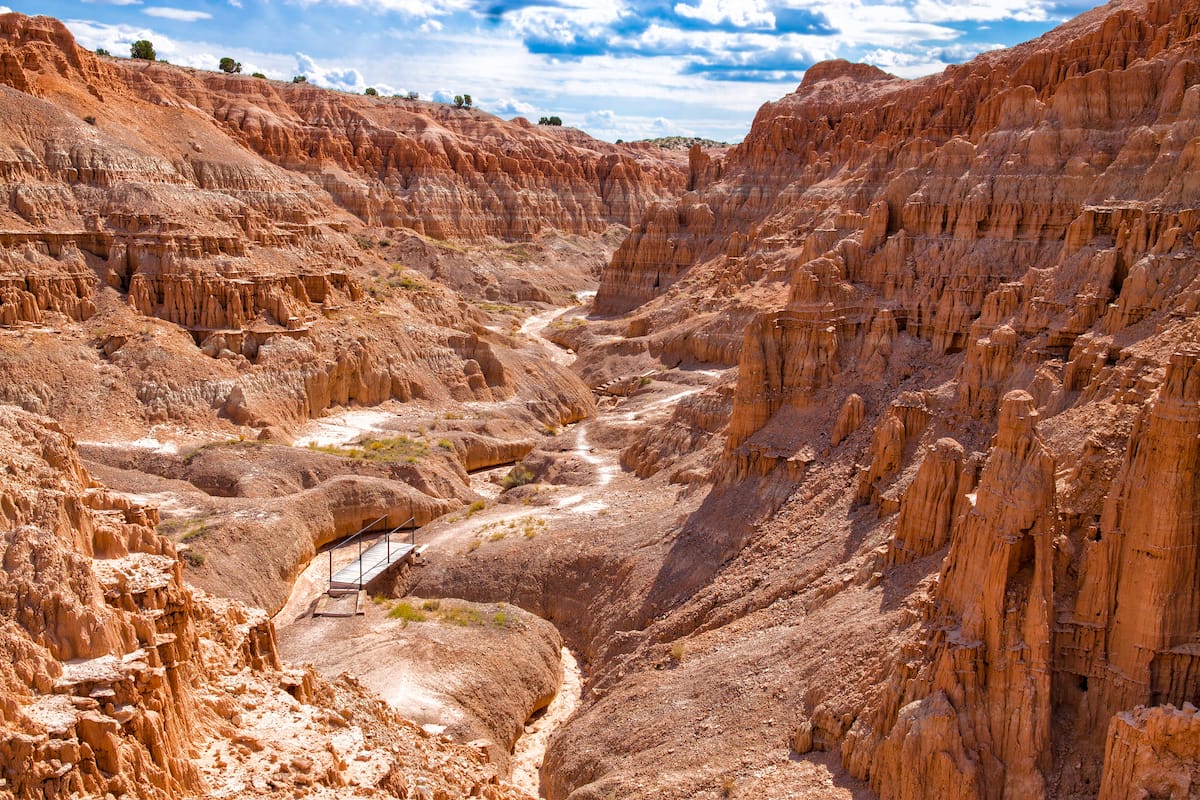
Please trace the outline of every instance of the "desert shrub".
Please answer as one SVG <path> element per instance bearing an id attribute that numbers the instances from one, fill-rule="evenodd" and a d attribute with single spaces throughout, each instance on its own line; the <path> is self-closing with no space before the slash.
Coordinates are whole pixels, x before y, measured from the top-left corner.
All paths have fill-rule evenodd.
<path id="1" fill-rule="evenodd" d="M 405 628 L 411 622 L 423 622 L 427 621 L 428 617 L 423 611 L 417 608 L 407 601 L 400 601 L 388 611 L 388 618 L 397 619 L 403 620 Z"/>
<path id="2" fill-rule="evenodd" d="M 99 56 L 111 56 L 111 52 L 106 49 L 101 47 L 102 48 L 96 48 L 95 54 Z"/>
<path id="3" fill-rule="evenodd" d="M 486 506 L 486 502 L 483 500 L 476 500 L 469 505 L 467 509 L 467 516 L 471 516 L 483 510 Z"/>
<path id="4" fill-rule="evenodd" d="M 137 40 L 131 44 L 131 57 L 135 59 L 139 59 L 152 61 L 156 60 L 156 53 L 152 43 L 147 40 Z"/>
<path id="5" fill-rule="evenodd" d="M 532 483 L 535 479 L 534 473 L 527 468 L 517 464 L 503 479 L 502 483 L 503 489 L 510 489 Z"/>
<path id="6" fill-rule="evenodd" d="M 258 72 L 251 73 L 251 77 L 262 79 L 266 79 L 268 77 L 264 73 Z"/>
<path id="7" fill-rule="evenodd" d="M 292 78 L 292 82 L 295 84 L 303 83 L 307 83 L 307 77 L 304 75 L 297 75 Z"/>
<path id="8" fill-rule="evenodd" d="M 561 126 L 563 123 L 561 118 L 556 115 L 554 116 L 544 116 L 540 118 L 538 124 L 546 126 Z"/>
<path id="9" fill-rule="evenodd" d="M 685 645 L 681 642 L 675 642 L 669 650 L 670 659 L 677 664 L 682 662 L 685 657 Z"/>
<path id="10" fill-rule="evenodd" d="M 378 91 L 373 87 L 366 87 L 364 94 L 368 96 L 378 96 Z"/>
<path id="11" fill-rule="evenodd" d="M 190 549 L 186 549 L 179 553 L 180 558 L 189 566 L 196 568 L 203 566 L 206 560 L 204 554 L 195 551 Z"/>
<path id="12" fill-rule="evenodd" d="M 484 624 L 486 619 L 483 613 L 475 608 L 465 607 L 454 607 L 438 611 L 438 619 L 445 623 L 466 627 Z"/>
<path id="13" fill-rule="evenodd" d="M 230 74 L 239 73 L 242 71 L 242 64 L 229 57 L 222 57 L 219 62 L 219 67 L 220 71 Z"/>

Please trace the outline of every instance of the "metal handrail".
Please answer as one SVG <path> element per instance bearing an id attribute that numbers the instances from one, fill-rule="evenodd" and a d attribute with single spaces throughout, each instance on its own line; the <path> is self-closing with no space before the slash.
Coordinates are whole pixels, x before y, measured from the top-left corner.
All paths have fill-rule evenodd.
<path id="1" fill-rule="evenodd" d="M 386 514 L 364 525 L 356 532 L 340 542 L 330 546 L 328 553 L 328 576 L 327 583 L 332 584 L 333 571 L 332 566 L 332 554 L 336 549 L 340 549 L 367 533 L 378 523 L 387 519 L 388 515 Z M 390 563 L 390 536 L 408 527 L 411 535 L 410 544 L 415 548 L 415 515 L 411 515 L 405 522 L 384 532 L 387 545 L 387 558 Z M 359 584 L 360 590 L 362 586 L 362 540 L 360 539 L 358 544 Z"/>

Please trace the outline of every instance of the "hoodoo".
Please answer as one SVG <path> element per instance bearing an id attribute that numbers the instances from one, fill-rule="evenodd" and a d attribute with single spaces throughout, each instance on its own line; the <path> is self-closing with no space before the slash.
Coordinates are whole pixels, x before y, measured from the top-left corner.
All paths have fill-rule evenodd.
<path id="1" fill-rule="evenodd" d="M 399 97 L 367 96 L 85 52 L 55 19 L 0 14 L 0 460 L 1 796 L 274 796 L 640 798 L 1121 799 L 1200 798 L 1200 5 L 1189 0 L 1113 0 L 1031 41 L 913 81 L 844 60 L 813 65 L 795 91 L 762 107 L 740 145 L 683 150 L 599 142 L 578 131 Z M 360 592 L 326 591 L 364 543 L 395 529 L 414 546 Z"/>

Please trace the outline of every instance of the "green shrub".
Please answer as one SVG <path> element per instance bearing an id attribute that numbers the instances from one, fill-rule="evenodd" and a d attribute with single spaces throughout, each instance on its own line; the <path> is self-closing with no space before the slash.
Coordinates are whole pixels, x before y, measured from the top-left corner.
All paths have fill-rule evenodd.
<path id="1" fill-rule="evenodd" d="M 262 79 L 266 79 L 268 77 L 264 73 L 258 72 L 251 73 L 251 77 Z"/>
<path id="2" fill-rule="evenodd" d="M 368 96 L 378 96 L 378 91 L 373 87 L 366 87 L 364 94 Z"/>
<path id="3" fill-rule="evenodd" d="M 428 618 L 424 612 L 406 601 L 400 601 L 388 611 L 388 618 L 403 620 L 405 628 L 411 622 L 425 622 Z"/>
<path id="4" fill-rule="evenodd" d="M 486 506 L 486 502 L 483 500 L 476 500 L 469 505 L 467 509 L 467 516 L 471 516 L 483 510 Z"/>
<path id="5" fill-rule="evenodd" d="M 95 54 L 99 56 L 107 56 L 111 57 L 111 53 L 106 49 L 101 47 L 95 50 Z"/>
<path id="6" fill-rule="evenodd" d="M 139 59 L 152 61 L 156 60 L 156 52 L 151 42 L 147 40 L 139 40 L 132 43 L 131 48 L 131 57 L 135 59 Z"/>
<path id="7" fill-rule="evenodd" d="M 242 69 L 242 64 L 229 57 L 222 57 L 219 62 L 219 67 L 220 71 L 229 74 L 241 73 Z"/>
<path id="8" fill-rule="evenodd" d="M 530 470 L 518 464 L 503 478 L 502 485 L 504 489 L 510 489 L 532 483 L 535 479 L 534 473 Z"/>
<path id="9" fill-rule="evenodd" d="M 407 93 L 406 99 L 413 101 L 419 100 L 419 93 L 415 91 L 411 91 Z"/>
<path id="10" fill-rule="evenodd" d="M 292 78 L 292 82 L 295 84 L 303 83 L 307 83 L 307 77 L 304 75 L 297 75 Z"/>
<path id="11" fill-rule="evenodd" d="M 195 551 L 191 549 L 186 549 L 179 553 L 180 558 L 189 566 L 196 568 L 203 566 L 206 560 L 204 554 Z"/>
<path id="12" fill-rule="evenodd" d="M 561 118 L 556 115 L 554 116 L 544 116 L 540 118 L 538 124 L 546 126 L 561 126 L 563 123 Z"/>

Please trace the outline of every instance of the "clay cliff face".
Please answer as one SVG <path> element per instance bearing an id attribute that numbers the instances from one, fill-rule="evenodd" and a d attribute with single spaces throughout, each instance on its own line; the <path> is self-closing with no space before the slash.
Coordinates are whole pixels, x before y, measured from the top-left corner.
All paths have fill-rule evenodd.
<path id="1" fill-rule="evenodd" d="M 154 798 L 208 795 L 259 796 L 269 788 L 298 793 L 332 791 L 371 797 L 406 796 L 416 780 L 450 796 L 509 796 L 492 782 L 496 773 L 477 749 L 440 743 L 399 719 L 350 679 L 332 683 L 279 662 L 273 625 L 264 613 L 187 588 L 172 544 L 153 530 L 159 514 L 99 487 L 82 467 L 70 438 L 52 421 L 4 405 L 0 410 L 0 458 L 8 467 L 0 481 L 0 559 L 0 634 L 7 657 L 0 671 L 0 762 L 6 796 L 21 798 L 117 794 Z"/>
<path id="2" fill-rule="evenodd" d="M 593 238 L 613 225 L 632 223 L 651 202 L 675 195 L 685 178 L 681 167 L 649 150 L 611 146 L 585 136 L 399 98 L 370 98 L 145 62 L 99 58 L 80 49 L 56 19 L 0 15 L 0 178 L 8 201 L 0 206 L 0 325 L 19 331 L 50 329 L 58 339 L 18 342 L 0 359 L 5 399 L 80 428 L 91 412 L 89 398 L 106 393 L 113 416 L 137 429 L 164 422 L 193 424 L 217 416 L 239 426 L 291 425 L 335 405 L 419 398 L 491 401 L 529 391 L 530 406 L 545 423 L 557 425 L 589 413 L 592 399 L 564 369 L 533 367 L 530 379 L 514 342 L 485 328 L 486 315 L 398 260 L 413 255 L 408 239 L 454 254 L 466 247 L 439 241 L 452 238 L 505 254 L 497 239 L 530 240 L 549 230 Z M 24 358 L 62 364 L 62 385 Z"/>
<path id="3" fill-rule="evenodd" d="M 748 137 L 718 161 L 694 154 L 686 196 L 646 212 L 601 279 L 597 310 L 634 319 L 628 335 L 648 350 L 686 330 L 697 339 L 677 360 L 739 364 L 731 420 L 713 494 L 683 530 L 746 550 L 717 566 L 710 591 L 752 581 L 763 604 L 794 595 L 826 625 L 854 629 L 862 613 L 888 623 L 894 654 L 880 659 L 872 643 L 848 645 L 839 663 L 873 663 L 858 676 L 797 666 L 804 694 L 795 708 L 797 750 L 834 750 L 846 772 L 887 799 L 957 796 L 982 798 L 1193 796 L 1195 656 L 1200 617 L 1196 575 L 1196 340 L 1200 333 L 1200 185 L 1195 181 L 1200 125 L 1200 7 L 1190 2 L 1129 0 L 1099 8 L 1028 44 L 911 82 L 845 62 L 814 66 L 795 93 L 762 108 Z M 814 567 L 802 580 L 770 577 L 754 560 L 769 557 L 768 541 Z M 708 631 L 717 612 L 695 599 L 645 637 L 677 636 L 702 614 Z M 752 527 L 739 533 L 719 515 L 731 507 L 758 510 Z M 715 354 L 707 342 L 740 333 L 735 351 Z M 832 617 L 830 594 L 860 609 Z M 567 772 L 581 765 L 561 750 L 551 754 Z M 750 303 L 759 310 L 744 328 L 735 322 Z M 719 610 L 753 602 L 709 599 Z M 827 548 L 804 537 L 818 525 Z M 596 354 L 616 353 L 618 345 L 597 343 Z"/>

